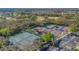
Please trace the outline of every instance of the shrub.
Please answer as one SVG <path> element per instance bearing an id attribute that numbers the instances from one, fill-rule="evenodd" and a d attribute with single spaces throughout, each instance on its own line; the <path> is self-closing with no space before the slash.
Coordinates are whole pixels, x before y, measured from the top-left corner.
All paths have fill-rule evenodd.
<path id="1" fill-rule="evenodd" d="M 54 36 L 50 33 L 52 32 L 48 32 L 43 34 L 42 34 L 40 38 L 41 40 L 45 42 L 52 41 L 52 37 L 54 40 Z"/>
<path id="2" fill-rule="evenodd" d="M 1 48 L 8 45 L 7 40 L 3 39 L 0 39 L 0 48 Z"/>
<path id="3" fill-rule="evenodd" d="M 79 46 L 77 46 L 73 49 L 76 51 L 79 51 Z"/>
<path id="4" fill-rule="evenodd" d="M 0 34 L 3 36 L 9 36 L 11 34 L 11 30 L 8 28 L 1 28 L 0 30 Z"/>
<path id="5" fill-rule="evenodd" d="M 72 27 L 70 27 L 69 30 L 71 32 L 76 32 L 76 28 Z"/>
<path id="6" fill-rule="evenodd" d="M 36 17 L 35 15 L 31 17 L 31 20 L 35 21 L 37 19 L 37 15 Z"/>

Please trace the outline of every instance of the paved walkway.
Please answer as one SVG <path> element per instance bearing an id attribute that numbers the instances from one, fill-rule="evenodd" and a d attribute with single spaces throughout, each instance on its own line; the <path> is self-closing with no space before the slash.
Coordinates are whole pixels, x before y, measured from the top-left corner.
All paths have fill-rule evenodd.
<path id="1" fill-rule="evenodd" d="M 66 34 L 59 38 L 57 40 L 61 39 L 70 34 L 72 33 L 70 32 L 67 34 Z"/>

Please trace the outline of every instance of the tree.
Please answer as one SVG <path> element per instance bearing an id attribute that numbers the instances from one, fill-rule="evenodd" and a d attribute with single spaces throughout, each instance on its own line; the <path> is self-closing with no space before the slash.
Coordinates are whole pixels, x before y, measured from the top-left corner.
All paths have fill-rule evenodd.
<path id="1" fill-rule="evenodd" d="M 54 35 L 51 34 L 51 32 L 47 32 L 47 33 L 42 34 L 40 39 L 45 42 L 52 41 L 52 37 L 54 42 Z"/>

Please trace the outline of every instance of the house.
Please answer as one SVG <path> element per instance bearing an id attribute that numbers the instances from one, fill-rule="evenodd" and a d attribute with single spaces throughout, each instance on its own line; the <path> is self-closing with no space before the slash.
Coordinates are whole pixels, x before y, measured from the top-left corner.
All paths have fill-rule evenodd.
<path id="1" fill-rule="evenodd" d="M 53 25 L 48 25 L 44 27 L 36 27 L 35 29 L 37 33 L 38 31 L 38 35 L 40 32 L 41 34 L 47 32 L 52 32 L 50 33 L 54 34 L 55 37 L 58 38 L 68 33 L 68 28 L 63 26 Z"/>
<path id="2" fill-rule="evenodd" d="M 48 25 L 47 28 L 50 29 L 54 28 L 56 26 L 54 25 Z"/>
<path id="3" fill-rule="evenodd" d="M 34 29 L 38 32 L 42 32 L 41 33 L 45 31 L 47 29 L 43 27 L 37 27 Z"/>

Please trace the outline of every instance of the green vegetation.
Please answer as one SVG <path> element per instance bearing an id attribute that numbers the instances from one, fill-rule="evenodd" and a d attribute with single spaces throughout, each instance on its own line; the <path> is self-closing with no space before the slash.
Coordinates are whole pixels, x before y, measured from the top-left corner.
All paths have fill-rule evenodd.
<path id="1" fill-rule="evenodd" d="M 35 15 L 30 18 L 34 21 L 37 19 L 37 16 Z"/>
<path id="2" fill-rule="evenodd" d="M 76 26 L 72 25 L 70 26 L 69 27 L 69 32 L 76 32 L 77 30 L 76 31 Z"/>
<path id="3" fill-rule="evenodd" d="M 74 28 L 70 28 L 70 32 L 76 32 L 76 29 Z"/>
<path id="4" fill-rule="evenodd" d="M 75 51 L 79 51 L 79 46 L 75 47 L 77 48 L 74 48 Z"/>
<path id="5" fill-rule="evenodd" d="M 1 28 L 0 30 L 0 34 L 3 36 L 9 36 L 11 34 L 11 30 L 8 28 Z"/>
<path id="6" fill-rule="evenodd" d="M 50 33 L 52 32 L 47 32 L 47 33 L 42 34 L 40 40 L 46 42 L 54 40 L 54 35 Z M 52 40 L 52 38 L 53 38 L 53 39 Z"/>
<path id="7" fill-rule="evenodd" d="M 0 48 L 8 45 L 9 43 L 6 42 L 8 41 L 4 39 L 0 39 Z"/>
<path id="8" fill-rule="evenodd" d="M 22 31 L 27 31 L 31 33 L 36 34 L 36 33 L 33 29 L 33 27 L 38 26 L 36 25 L 43 26 L 42 24 L 50 24 L 63 25 L 64 27 L 64 25 L 69 27 L 69 32 L 76 32 L 77 30 L 75 29 L 79 28 L 79 14 L 75 13 L 74 14 L 70 14 L 66 13 L 68 14 L 65 13 L 61 14 L 63 13 L 58 13 L 54 14 L 56 13 L 52 14 L 54 13 L 49 13 L 45 14 L 41 13 L 40 14 L 38 13 L 34 14 L 36 13 L 32 13 L 18 12 L 12 12 L 11 14 L 10 12 L 10 17 L 4 17 L 6 16 L 0 17 L 0 37 L 4 37 L 5 38 L 6 37 L 7 39 L 8 36 L 16 34 Z M 49 43 L 47 42 L 52 41 L 53 44 L 56 40 L 54 35 L 52 34 L 50 33 L 52 32 L 48 32 L 43 34 L 40 36 L 40 41 L 44 43 L 44 42 Z M 2 47 L 6 45 L 8 43 L 4 40 L 0 40 L 0 47 Z M 75 48 L 76 51 L 79 51 L 79 48 Z"/>

